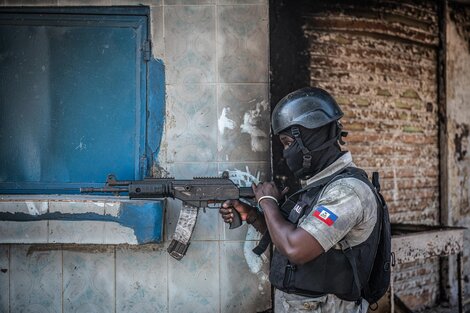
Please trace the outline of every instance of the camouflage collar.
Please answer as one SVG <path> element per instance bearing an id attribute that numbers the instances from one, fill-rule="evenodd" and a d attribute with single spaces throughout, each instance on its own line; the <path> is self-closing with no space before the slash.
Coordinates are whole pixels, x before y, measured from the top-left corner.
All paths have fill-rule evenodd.
<path id="1" fill-rule="evenodd" d="M 301 180 L 301 184 L 303 188 L 304 187 L 312 183 L 321 179 L 329 176 L 336 172 L 337 172 L 347 167 L 351 167 L 351 166 L 355 167 L 355 165 L 352 160 L 352 156 L 350 152 L 347 152 L 339 158 L 334 162 L 317 174 L 307 180 Z"/>

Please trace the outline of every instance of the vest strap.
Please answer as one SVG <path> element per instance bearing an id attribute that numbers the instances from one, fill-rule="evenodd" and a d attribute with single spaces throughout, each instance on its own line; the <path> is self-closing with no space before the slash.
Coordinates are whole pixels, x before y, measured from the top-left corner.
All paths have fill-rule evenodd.
<path id="1" fill-rule="evenodd" d="M 266 230 L 266 231 L 262 236 L 257 246 L 253 249 L 252 250 L 255 254 L 259 256 L 267 249 L 271 242 L 271 238 L 269 233 L 270 232 Z"/>
<path id="2" fill-rule="evenodd" d="M 346 240 L 343 240 L 339 242 L 339 244 L 344 254 L 348 260 L 351 266 L 354 279 L 354 282 L 357 289 L 358 294 L 360 297 L 361 293 L 362 289 L 361 284 L 358 273 L 356 261 L 354 256 L 352 252 L 352 248 Z M 358 301 L 362 299 L 358 298 L 360 299 Z"/>
<path id="3" fill-rule="evenodd" d="M 290 212 L 288 219 L 291 223 L 296 224 L 299 220 L 301 216 L 303 216 L 305 210 L 309 204 L 301 200 L 299 201 L 298 201 L 294 207 Z"/>

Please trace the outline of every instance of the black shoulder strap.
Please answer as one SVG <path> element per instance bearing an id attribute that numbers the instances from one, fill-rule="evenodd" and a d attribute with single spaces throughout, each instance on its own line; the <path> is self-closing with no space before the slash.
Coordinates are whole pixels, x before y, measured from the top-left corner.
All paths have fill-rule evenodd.
<path id="1" fill-rule="evenodd" d="M 382 229 L 383 217 L 385 213 L 385 210 L 387 210 L 385 200 L 380 192 L 379 173 L 374 171 L 372 174 L 372 182 L 368 179 L 367 175 L 364 170 L 356 169 L 355 172 L 359 174 L 358 170 L 362 171 L 361 175 L 354 175 L 355 178 L 359 179 L 368 185 L 374 193 L 376 197 L 377 203 L 377 221 L 373 231 L 377 232 L 377 239 L 374 245 L 374 249 L 376 254 L 382 234 Z M 359 279 L 357 265 L 355 261 L 355 258 L 351 252 L 352 248 L 346 249 L 343 248 L 343 252 L 349 261 L 353 272 L 354 278 L 355 283 L 357 290 L 361 291 L 361 296 L 372 294 L 368 283 L 362 285 Z M 371 267 L 370 271 L 374 270 Z"/>
<path id="2" fill-rule="evenodd" d="M 308 203 L 304 201 L 299 201 L 289 213 L 288 219 L 291 223 L 296 224 L 303 215 L 305 215 L 305 210 L 311 207 L 318 199 L 320 195 L 321 190 L 323 189 L 333 181 L 343 177 L 343 173 L 347 172 L 349 168 L 344 168 L 338 171 L 337 171 L 332 174 L 314 182 L 308 185 L 297 192 L 294 195 L 305 192 L 313 194 L 313 195 Z"/>

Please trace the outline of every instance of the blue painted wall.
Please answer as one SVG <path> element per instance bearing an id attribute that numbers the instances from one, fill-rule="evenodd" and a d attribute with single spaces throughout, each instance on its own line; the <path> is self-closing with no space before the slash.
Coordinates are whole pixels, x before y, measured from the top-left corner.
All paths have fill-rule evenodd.
<path id="1" fill-rule="evenodd" d="M 5 10 L 1 13 L 0 38 L 0 103 L 0 190 L 41 193 L 48 189 L 69 188 L 66 193 L 75 192 L 70 189 L 85 183 L 104 183 L 107 174 L 111 172 L 121 179 L 140 179 L 147 175 L 149 166 L 158 151 L 162 134 L 165 83 L 163 63 L 152 59 L 150 50 L 145 51 L 146 43 L 150 41 L 148 28 L 149 10 L 145 8 L 123 9 L 74 9 L 22 9 L 20 15 L 17 10 Z"/>

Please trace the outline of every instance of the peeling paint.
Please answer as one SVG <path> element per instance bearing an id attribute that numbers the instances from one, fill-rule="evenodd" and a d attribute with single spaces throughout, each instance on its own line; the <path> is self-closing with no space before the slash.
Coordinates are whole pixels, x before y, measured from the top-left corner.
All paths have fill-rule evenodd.
<path id="1" fill-rule="evenodd" d="M 227 117 L 230 112 L 230 108 L 226 107 L 228 108 L 223 108 L 222 111 L 220 118 L 218 120 L 218 128 L 221 135 L 223 135 L 225 131 L 225 129 L 228 129 L 233 130 L 236 126 L 236 122 Z"/>
<path id="2" fill-rule="evenodd" d="M 242 124 L 240 127 L 242 133 L 246 133 L 250 135 L 251 139 L 251 147 L 252 151 L 256 152 L 265 151 L 268 140 L 268 134 L 263 130 L 265 125 L 262 124 L 263 118 L 268 107 L 268 103 L 264 100 L 257 103 L 255 109 L 247 111 L 244 115 Z"/>
<path id="3" fill-rule="evenodd" d="M 29 214 L 22 212 L 0 212 L 0 221 L 26 222 L 35 221 L 66 221 L 77 222 L 83 225 L 88 221 L 107 222 L 111 222 L 116 223 L 133 231 L 134 236 L 139 244 L 145 243 L 158 242 L 162 239 L 162 231 L 163 211 L 162 202 L 158 201 L 144 202 L 139 202 L 133 201 L 123 204 L 117 203 L 117 207 L 111 205 L 109 214 L 105 213 L 93 212 L 93 206 L 84 212 L 77 213 L 71 208 L 68 212 L 56 211 L 50 211 L 48 202 L 35 202 L 25 201 L 28 208 Z M 83 234 L 74 232 L 74 227 L 70 227 L 71 232 L 70 235 L 82 236 Z M 99 207 L 103 207 L 104 203 L 99 204 L 92 202 Z M 82 202 L 76 202 L 75 205 L 82 205 Z M 78 239 L 71 242 L 80 242 L 79 237 Z"/>
<path id="4" fill-rule="evenodd" d="M 45 202 L 37 202 L 25 201 L 25 203 L 29 212 L 30 215 L 34 215 L 35 216 L 43 214 L 47 212 L 48 210 L 48 202 L 44 201 Z"/>

